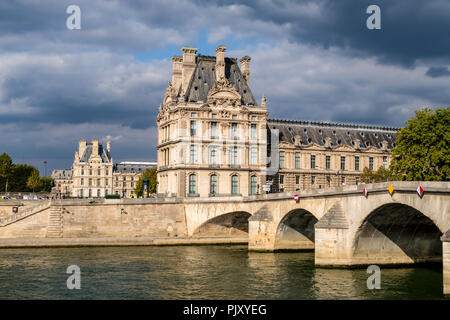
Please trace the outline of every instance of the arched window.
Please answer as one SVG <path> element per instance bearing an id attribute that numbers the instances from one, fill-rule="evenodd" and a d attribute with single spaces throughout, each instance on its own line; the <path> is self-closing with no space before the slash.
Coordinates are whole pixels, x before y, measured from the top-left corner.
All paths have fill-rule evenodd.
<path id="1" fill-rule="evenodd" d="M 257 177 L 255 176 L 251 176 L 251 185 L 250 194 L 253 195 L 257 194 Z"/>
<path id="2" fill-rule="evenodd" d="M 189 174 L 189 194 L 195 194 L 196 192 L 196 176 L 195 174 L 191 174 L 190 176 Z"/>
<path id="3" fill-rule="evenodd" d="M 213 174 L 210 177 L 210 194 L 214 194 L 214 196 L 217 192 L 217 187 L 218 183 L 217 179 L 217 175 Z"/>
<path id="4" fill-rule="evenodd" d="M 238 177 L 237 175 L 233 175 L 231 178 L 231 189 L 232 189 L 231 191 L 232 195 L 237 195 L 238 193 L 239 186 L 238 183 Z"/>

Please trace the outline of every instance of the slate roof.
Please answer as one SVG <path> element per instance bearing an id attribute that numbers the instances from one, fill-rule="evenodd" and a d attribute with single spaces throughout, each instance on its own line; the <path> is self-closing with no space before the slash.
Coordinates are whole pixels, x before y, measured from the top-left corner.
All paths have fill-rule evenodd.
<path id="1" fill-rule="evenodd" d="M 154 164 L 135 164 L 123 163 L 119 163 L 114 165 L 113 171 L 115 172 L 124 173 L 142 173 L 147 169 L 152 168 L 157 166 Z"/>
<path id="2" fill-rule="evenodd" d="M 71 179 L 72 177 L 72 170 L 68 169 L 64 170 L 53 170 L 51 177 L 54 179 Z"/>
<path id="3" fill-rule="evenodd" d="M 329 123 L 323 122 L 303 121 L 272 119 L 268 119 L 267 124 L 269 130 L 279 129 L 279 140 L 291 143 L 294 143 L 294 137 L 299 134 L 301 141 L 301 146 L 307 146 L 314 143 L 320 146 L 324 146 L 326 137 L 331 137 L 331 148 L 335 148 L 339 146 L 346 145 L 354 148 L 354 140 L 360 139 L 360 149 L 366 149 L 372 147 L 381 148 L 383 140 L 388 141 L 388 150 L 396 146 L 395 142 L 397 138 L 397 132 L 399 128 L 351 124 Z"/>
<path id="4" fill-rule="evenodd" d="M 212 56 L 208 56 L 198 55 L 196 58 L 196 66 L 184 97 L 184 101 L 189 102 L 196 102 L 201 101 L 206 102 L 209 90 L 215 85 L 216 79 L 215 69 L 216 57 Z M 242 97 L 241 102 L 242 105 L 251 105 L 256 106 L 257 104 L 247 83 L 237 63 L 237 59 L 225 57 L 225 76 L 233 85 L 238 91 Z"/>
<path id="5" fill-rule="evenodd" d="M 102 159 L 102 163 L 107 163 L 111 162 L 111 156 L 103 146 L 102 144 L 99 144 L 98 150 L 98 154 L 101 158 Z M 80 162 L 88 162 L 89 159 L 92 153 L 92 143 L 87 143 L 86 146 L 86 148 L 83 154 L 80 159 Z"/>

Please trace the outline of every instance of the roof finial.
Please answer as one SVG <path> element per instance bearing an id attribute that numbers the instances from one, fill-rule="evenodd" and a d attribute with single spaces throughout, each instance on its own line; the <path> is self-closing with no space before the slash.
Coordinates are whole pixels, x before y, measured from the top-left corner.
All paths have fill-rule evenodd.
<path id="1" fill-rule="evenodd" d="M 264 94 L 263 93 L 261 100 L 261 105 L 262 107 L 266 107 L 266 98 Z"/>

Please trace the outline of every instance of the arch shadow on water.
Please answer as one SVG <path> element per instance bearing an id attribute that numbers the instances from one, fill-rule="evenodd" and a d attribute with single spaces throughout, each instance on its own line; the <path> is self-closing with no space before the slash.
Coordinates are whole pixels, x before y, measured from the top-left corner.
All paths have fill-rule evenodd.
<path id="1" fill-rule="evenodd" d="M 309 251 L 314 249 L 315 235 L 314 225 L 318 220 L 312 213 L 304 209 L 296 209 L 287 213 L 280 222 L 277 228 L 275 243 L 275 251 Z"/>
<path id="2" fill-rule="evenodd" d="M 237 211 L 220 215 L 211 219 L 207 221 L 201 225 L 194 231 L 193 235 L 195 236 L 222 237 L 220 236 L 233 237 L 248 237 L 249 227 L 248 219 L 250 218 L 251 214 L 247 212 L 243 211 Z"/>
<path id="3" fill-rule="evenodd" d="M 380 206 L 368 215 L 357 231 L 355 236 L 353 250 L 353 258 L 356 264 L 379 264 L 396 266 L 401 265 L 441 263 L 442 259 L 442 244 L 440 238 L 442 233 L 433 221 L 428 217 L 413 207 L 399 203 L 391 203 Z"/>

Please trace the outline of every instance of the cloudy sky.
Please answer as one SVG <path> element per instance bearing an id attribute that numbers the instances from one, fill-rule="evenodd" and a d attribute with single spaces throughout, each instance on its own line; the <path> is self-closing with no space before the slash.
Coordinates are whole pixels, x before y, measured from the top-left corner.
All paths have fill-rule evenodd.
<path id="1" fill-rule="evenodd" d="M 251 56 L 251 85 L 254 96 L 259 101 L 262 94 L 266 95 L 271 118 L 279 118 L 360 123 L 395 126 L 402 126 L 415 110 L 427 106 L 435 108 L 448 106 L 450 101 L 450 0 L 388 0 L 332 0 L 304 1 L 264 0 L 259 1 L 141 0 L 128 1 L 108 0 L 13 0 L 0 2 L 0 153 L 8 152 L 16 163 L 30 163 L 44 172 L 43 160 L 48 160 L 48 173 L 57 168 L 70 168 L 79 138 L 110 140 L 114 160 L 156 161 L 156 114 L 171 74 L 171 55 L 181 55 L 180 46 L 197 47 L 202 55 L 214 55 L 214 49 L 221 44 L 227 45 L 227 55 L 233 57 Z M 381 7 L 381 30 L 368 30 L 366 8 L 373 3 Z M 67 30 L 67 7 L 73 3 L 81 8 L 81 30 Z"/>

